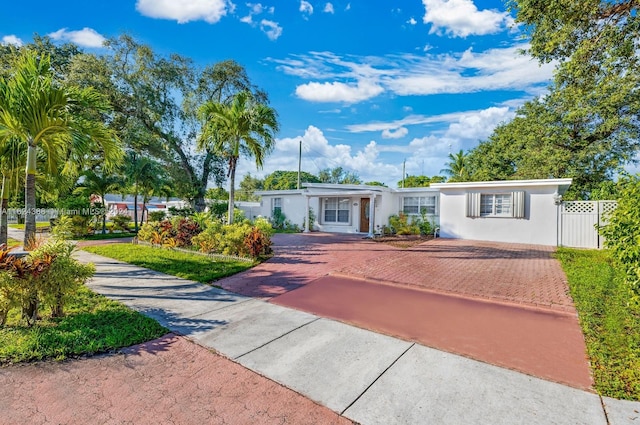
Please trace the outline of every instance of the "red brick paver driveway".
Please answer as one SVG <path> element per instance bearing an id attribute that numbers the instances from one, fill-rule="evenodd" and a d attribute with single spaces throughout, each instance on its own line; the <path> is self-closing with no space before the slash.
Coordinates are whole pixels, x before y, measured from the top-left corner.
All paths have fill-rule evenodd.
<path id="1" fill-rule="evenodd" d="M 420 343 L 579 388 L 588 389 L 592 384 L 584 341 L 563 272 L 558 261 L 552 257 L 553 247 L 445 239 L 437 239 L 405 250 L 363 239 L 356 235 L 297 234 L 274 237 L 276 257 L 248 272 L 218 282 L 226 289 L 248 295 L 271 298 L 271 302 L 343 321 L 368 329 Z"/>

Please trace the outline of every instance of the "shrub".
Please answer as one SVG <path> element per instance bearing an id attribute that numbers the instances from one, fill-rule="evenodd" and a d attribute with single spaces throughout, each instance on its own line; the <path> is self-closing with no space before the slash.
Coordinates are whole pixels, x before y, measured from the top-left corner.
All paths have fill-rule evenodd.
<path id="1" fill-rule="evenodd" d="M 410 217 L 402 212 L 397 215 L 389 216 L 389 224 L 393 232 L 394 233 L 400 235 L 415 235 L 420 234 L 420 228 L 415 222 L 415 220 L 410 220 Z"/>
<path id="2" fill-rule="evenodd" d="M 187 217 L 193 215 L 195 211 L 191 208 L 190 207 L 180 208 L 174 207 L 170 207 L 168 208 L 170 216 L 174 216 Z"/>
<path id="3" fill-rule="evenodd" d="M 175 239 L 177 246 L 182 247 L 191 246 L 193 237 L 198 235 L 202 231 L 199 225 L 194 221 L 187 218 L 181 218 L 175 227 L 176 234 Z"/>
<path id="4" fill-rule="evenodd" d="M 30 252 L 27 256 L 18 258 L 5 250 L 0 251 L 0 325 L 5 323 L 8 313 L 13 308 L 21 308 L 23 318 L 29 326 L 33 325 L 37 319 L 40 304 L 44 304 L 50 306 L 53 317 L 63 316 L 63 306 L 68 296 L 72 293 L 94 273 L 94 266 L 81 264 L 72 257 L 74 246 L 63 241 L 52 239 Z"/>
<path id="5" fill-rule="evenodd" d="M 149 213 L 148 218 L 149 216 L 149 221 L 160 221 L 164 220 L 166 216 L 166 212 L 162 210 L 156 210 L 158 211 L 153 211 Z"/>
<path id="6" fill-rule="evenodd" d="M 154 234 L 158 234 L 161 233 L 160 227 L 160 223 L 156 221 L 151 221 L 143 224 L 140 228 L 138 232 L 138 239 L 147 242 L 154 243 Z"/>
<path id="7" fill-rule="evenodd" d="M 640 298 L 640 207 L 640 175 L 628 176 L 621 180 L 620 189 L 617 208 L 608 215 L 609 223 L 599 228 L 600 233 L 605 237 L 605 246 L 610 248 L 617 263 L 623 271 L 626 283 Z"/>
<path id="8" fill-rule="evenodd" d="M 131 221 L 131 217 L 127 215 L 123 215 L 117 214 L 119 215 L 112 216 L 111 219 L 113 223 L 113 226 L 114 230 L 119 230 L 123 232 L 129 232 L 129 224 Z"/>
<path id="9" fill-rule="evenodd" d="M 256 226 L 254 226 L 249 233 L 245 236 L 244 243 L 248 253 L 251 257 L 256 258 L 263 255 L 267 255 L 271 253 L 271 241 L 269 237 L 262 230 Z"/>
<path id="10" fill-rule="evenodd" d="M 271 219 L 272 228 L 281 230 L 284 229 L 286 220 L 286 215 L 280 210 L 274 210 Z"/>
<path id="11" fill-rule="evenodd" d="M 51 232 L 53 237 L 60 240 L 68 240 L 73 238 L 73 225 L 71 217 L 67 216 L 62 216 L 55 220 L 55 224 L 52 228 Z"/>

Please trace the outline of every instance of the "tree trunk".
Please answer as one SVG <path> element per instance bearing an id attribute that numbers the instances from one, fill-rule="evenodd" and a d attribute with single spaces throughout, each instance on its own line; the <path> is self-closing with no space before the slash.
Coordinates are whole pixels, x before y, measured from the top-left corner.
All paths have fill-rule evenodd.
<path id="1" fill-rule="evenodd" d="M 231 158 L 229 165 L 229 177 L 230 181 L 229 194 L 228 217 L 228 224 L 233 224 L 234 220 L 234 212 L 235 190 L 235 175 L 237 162 L 237 158 Z"/>
<path id="2" fill-rule="evenodd" d="M 144 220 L 146 206 L 146 202 L 144 198 L 143 199 L 142 210 L 141 212 L 140 223 L 139 227 L 142 227 Z M 147 214 L 147 219 L 148 217 L 148 212 Z"/>
<path id="3" fill-rule="evenodd" d="M 135 193 L 134 198 L 134 229 L 137 234 L 138 230 L 138 224 L 137 220 L 138 216 L 137 211 L 137 205 L 138 195 L 139 194 Z"/>
<path id="4" fill-rule="evenodd" d="M 36 205 L 35 177 L 36 171 L 36 148 L 29 142 L 27 157 L 25 193 L 25 233 L 23 243 L 24 250 L 29 250 L 35 241 L 36 235 L 35 211 Z"/>
<path id="5" fill-rule="evenodd" d="M 8 239 L 8 222 L 7 218 L 8 200 L 9 187 L 10 183 L 3 173 L 2 184 L 2 188 L 0 206 L 0 245 L 3 244 L 6 246 Z"/>

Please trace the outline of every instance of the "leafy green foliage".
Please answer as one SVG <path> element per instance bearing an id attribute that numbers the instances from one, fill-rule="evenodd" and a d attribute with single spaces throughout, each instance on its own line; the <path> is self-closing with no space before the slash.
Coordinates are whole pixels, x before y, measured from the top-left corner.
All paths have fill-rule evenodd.
<path id="1" fill-rule="evenodd" d="M 625 282 L 635 293 L 640 301 L 640 181 L 640 175 L 625 177 L 620 183 L 621 187 L 617 208 L 608 215 L 608 223 L 599 229 L 601 234 L 605 237 L 605 246 L 611 250 L 612 254 L 623 273 Z"/>
<path id="2" fill-rule="evenodd" d="M 114 226 L 114 230 L 118 230 L 124 232 L 128 232 L 129 230 L 129 224 L 131 221 L 131 217 L 127 215 L 123 215 L 119 214 L 111 217 L 111 221 L 112 221 Z"/>
<path id="3" fill-rule="evenodd" d="M 415 187 L 429 187 L 431 183 L 440 183 L 444 182 L 447 178 L 440 176 L 434 176 L 430 177 L 428 176 L 421 175 L 419 176 L 406 176 L 404 180 L 398 183 L 398 187 L 410 188 Z"/>
<path id="4" fill-rule="evenodd" d="M 263 185 L 264 190 L 292 190 L 297 189 L 298 175 L 297 171 L 282 171 L 278 170 L 266 176 Z M 320 183 L 319 178 L 312 174 L 302 171 L 300 174 L 300 183 Z"/>
<path id="5" fill-rule="evenodd" d="M 345 170 L 341 167 L 336 167 L 331 169 L 329 168 L 321 170 L 318 175 L 318 179 L 323 183 L 342 184 L 362 184 L 360 177 L 354 172 L 349 172 Z"/>
<path id="6" fill-rule="evenodd" d="M 402 212 L 397 215 L 393 215 L 389 217 L 389 225 L 391 228 L 393 233 L 400 235 L 417 235 L 421 233 L 420 227 L 416 220 L 414 220 L 408 215 Z"/>
<path id="7" fill-rule="evenodd" d="M 19 257 L 11 255 L 6 250 L 0 251 L 0 326 L 4 323 L 11 309 L 19 307 L 22 311 L 22 317 L 30 327 L 36 322 L 40 305 L 50 306 L 53 318 L 63 316 L 63 308 L 67 297 L 89 278 L 93 275 L 94 270 L 93 266 L 81 264 L 71 257 L 74 246 L 60 240 L 52 239 L 31 251 L 26 257 Z"/>
<path id="8" fill-rule="evenodd" d="M 468 153 L 465 153 L 462 149 L 456 153 L 449 153 L 448 157 L 449 161 L 444 169 L 439 172 L 449 176 L 448 181 L 453 182 L 462 182 L 470 180 L 469 159 Z"/>
<path id="9" fill-rule="evenodd" d="M 0 327 L 0 365 L 6 365 L 11 363 L 49 359 L 62 360 L 69 357 L 106 352 L 144 342 L 157 338 L 168 332 L 154 320 L 130 309 L 121 304 L 94 293 L 84 286 L 80 286 L 77 291 L 69 295 L 65 306 L 66 312 L 64 317 L 53 318 L 41 312 L 41 318 L 33 327 L 24 326 L 16 315 L 12 314 L 5 327 Z"/>
<path id="10" fill-rule="evenodd" d="M 640 304 L 628 301 L 634 295 L 629 287 L 624 282 L 623 273 L 616 268 L 608 251 L 580 250 L 561 248 L 556 255 L 561 262 L 568 279 L 569 287 L 578 313 L 586 344 L 594 381 L 594 387 L 601 395 L 610 397 L 635 400 L 640 400 Z"/>
<path id="11" fill-rule="evenodd" d="M 275 135 L 279 130 L 279 124 L 276 111 L 259 98 L 249 91 L 242 91 L 232 96 L 230 104 L 212 101 L 205 102 L 200 108 L 200 117 L 203 124 L 203 131 L 201 136 L 198 140 L 198 149 L 207 150 L 227 159 L 229 183 L 229 198 L 228 223 L 234 223 L 235 181 L 235 176 L 238 159 L 242 156 L 254 159 L 256 167 L 262 168 L 264 160 L 275 147 Z"/>
<path id="12" fill-rule="evenodd" d="M 156 210 L 158 211 L 151 211 L 149 214 L 149 221 L 160 221 L 164 220 L 166 216 L 166 212 L 161 210 Z"/>

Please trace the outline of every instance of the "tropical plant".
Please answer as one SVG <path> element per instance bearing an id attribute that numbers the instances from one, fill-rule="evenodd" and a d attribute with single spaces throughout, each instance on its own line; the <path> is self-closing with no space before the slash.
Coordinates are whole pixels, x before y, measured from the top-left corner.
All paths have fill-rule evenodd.
<path id="1" fill-rule="evenodd" d="M 605 238 L 605 246 L 611 250 L 617 264 L 624 273 L 626 283 L 635 293 L 638 300 L 640 300 L 640 208 L 640 175 L 624 177 L 619 186 L 618 206 L 608 215 L 608 224 L 598 229 Z"/>
<path id="2" fill-rule="evenodd" d="M 122 186 L 122 179 L 115 175 L 110 175 L 102 171 L 90 170 L 83 171 L 82 175 L 84 179 L 74 191 L 74 193 L 83 193 L 85 196 L 96 195 L 100 198 L 100 204 L 104 206 L 106 194 Z M 100 215 L 102 222 L 102 234 L 106 234 L 106 210 L 103 210 Z"/>
<path id="3" fill-rule="evenodd" d="M 91 88 L 80 89 L 55 80 L 52 70 L 50 57 L 26 49 L 17 61 L 13 74 L 10 78 L 0 78 L 0 142 L 4 144 L 13 139 L 23 141 L 26 151 L 25 214 L 25 231 L 24 244 L 27 248 L 35 240 L 36 178 L 38 153 L 40 149 L 45 156 L 45 172 L 50 175 L 61 173 L 72 173 L 71 166 L 79 164 L 96 149 L 102 150 L 105 166 L 115 166 L 121 157 L 121 150 L 117 138 L 101 121 L 99 114 L 108 112 L 109 105 L 105 98 Z"/>
<path id="4" fill-rule="evenodd" d="M 448 181 L 453 182 L 459 182 L 468 181 L 470 177 L 468 159 L 468 155 L 462 149 L 456 154 L 451 153 L 448 155 L 449 161 L 444 169 L 441 169 L 439 172 L 449 176 Z"/>
<path id="5" fill-rule="evenodd" d="M 249 91 L 244 91 L 235 95 L 229 105 L 210 101 L 203 104 L 200 109 L 200 115 L 203 122 L 203 132 L 198 141 L 199 150 L 210 149 L 226 159 L 228 164 L 229 192 L 228 223 L 233 223 L 234 219 L 235 184 L 235 175 L 238 161 L 240 156 L 253 157 L 258 168 L 262 168 L 265 157 L 273 150 L 275 141 L 275 134 L 279 129 L 276 110 L 257 100 Z"/>
<path id="6" fill-rule="evenodd" d="M 134 226 L 134 231 L 137 232 L 139 228 L 138 213 L 138 201 L 140 195 L 143 199 L 143 205 L 142 216 L 144 216 L 144 211 L 146 200 L 148 200 L 149 194 L 153 189 L 159 187 L 161 183 L 160 176 L 160 165 L 155 161 L 134 151 L 128 151 L 125 159 L 124 168 L 124 179 L 127 184 L 126 192 L 133 194 L 134 200 L 134 212 L 133 216 Z"/>

